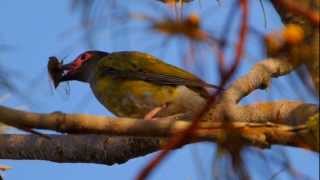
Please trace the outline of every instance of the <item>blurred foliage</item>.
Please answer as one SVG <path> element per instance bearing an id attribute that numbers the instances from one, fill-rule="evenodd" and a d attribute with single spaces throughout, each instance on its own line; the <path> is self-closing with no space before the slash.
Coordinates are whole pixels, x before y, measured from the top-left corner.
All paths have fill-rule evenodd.
<path id="1" fill-rule="evenodd" d="M 312 134 L 312 138 L 310 139 L 314 139 L 318 142 L 316 142 L 317 146 L 316 146 L 318 153 L 319 151 L 319 144 L 320 146 L 319 141 L 319 113 L 317 113 L 317 114 L 309 118 L 309 120 L 307 122 L 307 127 L 310 131 Z"/>
<path id="2" fill-rule="evenodd" d="M 206 39 L 205 34 L 201 29 L 199 16 L 195 14 L 190 14 L 190 15 L 182 19 L 177 21 L 177 19 L 168 17 L 158 21 L 154 21 L 152 25 L 152 28 L 157 31 L 161 33 L 163 33 L 169 36 L 181 35 L 192 40 L 199 41 L 203 41 Z"/>
<path id="3" fill-rule="evenodd" d="M 288 44 L 293 39 L 300 39 L 299 42 L 296 42 L 289 47 L 285 46 L 289 52 L 287 57 L 295 63 L 301 63 L 306 65 L 308 72 L 302 71 L 299 72 L 299 76 L 306 86 L 307 86 L 311 89 L 315 88 L 315 93 L 319 96 L 319 35 L 319 24 L 315 24 L 310 20 L 310 16 L 318 15 L 318 19 L 319 21 L 320 4 L 319 0 L 297 0 L 292 2 L 294 4 L 288 4 L 292 7 L 283 7 L 276 4 L 275 7 L 285 25 L 283 32 L 288 32 L 284 34 L 284 40 L 285 38 Z M 303 35 L 303 41 L 301 41 L 301 35 Z M 312 83 L 310 83 L 310 75 Z"/>
<path id="4" fill-rule="evenodd" d="M 268 56 L 286 59 L 290 61 L 294 64 L 305 64 L 311 76 L 313 83 L 311 83 L 308 80 L 309 75 L 305 73 L 300 73 L 300 77 L 304 80 L 304 84 L 312 89 L 315 88 L 315 92 L 319 95 L 319 39 L 319 33 L 315 33 L 316 31 L 311 34 L 308 33 L 303 26 L 296 24 L 287 24 L 283 29 L 277 32 L 273 32 L 269 34 L 265 37 L 265 42 Z"/>

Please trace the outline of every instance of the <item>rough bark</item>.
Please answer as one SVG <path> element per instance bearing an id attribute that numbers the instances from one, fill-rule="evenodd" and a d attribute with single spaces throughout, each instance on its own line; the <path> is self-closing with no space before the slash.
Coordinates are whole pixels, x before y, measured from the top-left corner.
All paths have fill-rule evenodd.
<path id="1" fill-rule="evenodd" d="M 151 153 L 159 149 L 160 147 L 160 139 L 154 138 L 112 137 L 100 135 L 50 135 L 50 139 L 43 138 L 35 135 L 24 135 L 8 134 L 6 135 L 0 135 L 0 159 L 31 160 L 45 160 L 57 162 L 80 163 L 95 163 L 111 165 L 124 163 L 131 159 Z"/>

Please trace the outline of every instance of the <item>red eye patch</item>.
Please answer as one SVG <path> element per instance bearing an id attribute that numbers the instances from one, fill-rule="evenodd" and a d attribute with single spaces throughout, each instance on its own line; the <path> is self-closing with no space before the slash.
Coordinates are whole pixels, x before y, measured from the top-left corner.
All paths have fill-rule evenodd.
<path id="1" fill-rule="evenodd" d="M 71 69 L 75 69 L 74 70 L 79 68 L 81 65 L 87 61 L 92 58 L 93 55 L 92 54 L 87 52 L 88 53 L 84 53 L 79 56 L 74 60 L 72 64 L 73 64 L 73 68 Z"/>

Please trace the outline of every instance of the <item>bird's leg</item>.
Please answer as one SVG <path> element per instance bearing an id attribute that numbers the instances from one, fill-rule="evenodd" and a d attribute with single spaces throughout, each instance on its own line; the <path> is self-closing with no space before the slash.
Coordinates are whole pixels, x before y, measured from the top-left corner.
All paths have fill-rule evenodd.
<path id="1" fill-rule="evenodd" d="M 150 111 L 144 116 L 144 120 L 149 120 L 147 121 L 155 120 L 156 115 L 164 109 L 168 107 L 169 103 L 166 103 L 161 106 L 156 107 Z"/>

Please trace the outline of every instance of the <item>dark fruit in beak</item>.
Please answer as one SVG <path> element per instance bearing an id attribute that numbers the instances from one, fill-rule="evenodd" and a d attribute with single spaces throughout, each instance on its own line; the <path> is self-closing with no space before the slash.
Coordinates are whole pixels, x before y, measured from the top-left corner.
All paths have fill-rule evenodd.
<path id="1" fill-rule="evenodd" d="M 49 74 L 50 77 L 53 82 L 55 88 L 57 88 L 60 82 L 64 81 L 68 81 L 73 79 L 73 75 L 70 73 L 74 66 L 72 63 L 67 64 L 63 64 L 63 61 L 59 61 L 59 60 L 57 57 L 53 56 L 51 57 L 49 57 L 48 65 L 47 66 Z"/>
<path id="2" fill-rule="evenodd" d="M 48 66 L 47 64 L 48 72 L 50 77 L 53 82 L 55 88 L 57 88 L 59 84 L 60 83 L 63 76 L 63 71 L 64 71 L 62 67 L 62 62 L 59 61 L 57 57 L 53 56 L 51 57 L 49 57 Z"/>

